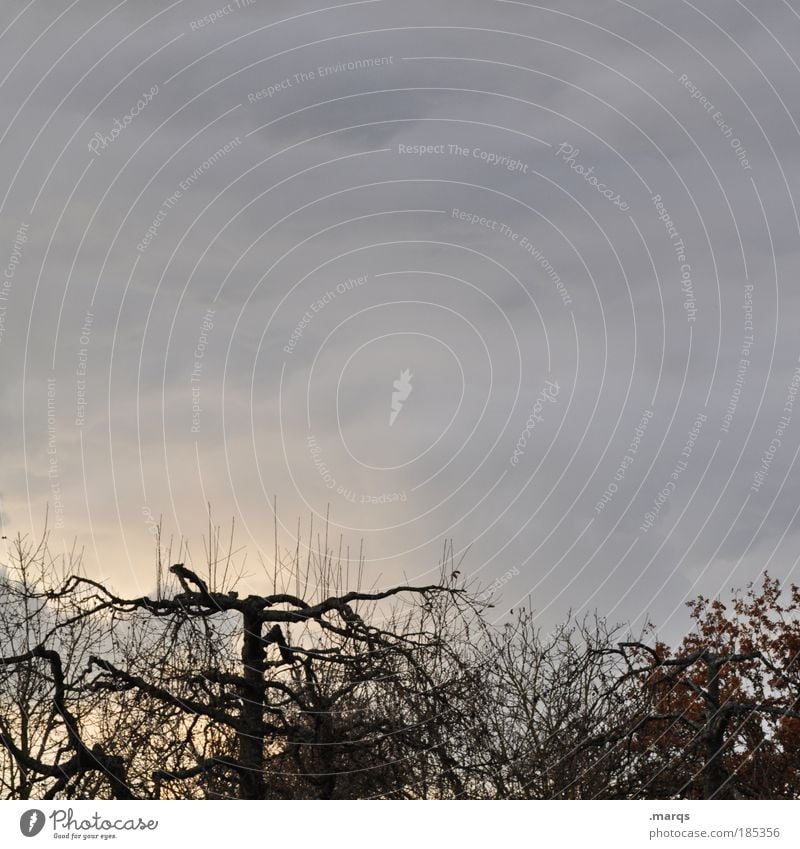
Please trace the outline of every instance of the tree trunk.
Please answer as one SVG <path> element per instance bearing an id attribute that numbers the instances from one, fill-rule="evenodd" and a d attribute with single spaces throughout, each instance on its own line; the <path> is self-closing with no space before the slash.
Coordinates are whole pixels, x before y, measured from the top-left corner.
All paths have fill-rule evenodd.
<path id="1" fill-rule="evenodd" d="M 244 799 L 262 799 L 264 795 L 264 729 L 263 725 L 264 709 L 264 692 L 263 679 L 265 668 L 264 645 L 262 639 L 262 623 L 258 611 L 248 609 L 243 612 L 243 639 L 242 656 L 244 685 L 240 688 L 242 729 L 238 730 L 239 758 L 240 771 L 239 775 L 240 797 Z"/>
<path id="2" fill-rule="evenodd" d="M 704 756 L 703 799 L 715 799 L 726 798 L 723 788 L 727 779 L 727 775 L 722 763 L 722 757 L 727 727 L 727 719 L 720 715 L 720 662 L 718 658 L 712 657 L 707 660 L 707 693 L 710 703 L 704 736 L 705 751 Z"/>
<path id="3" fill-rule="evenodd" d="M 722 788 L 727 778 L 726 772 L 722 764 L 722 752 L 724 740 L 724 732 L 720 729 L 708 734 L 705 741 L 705 758 L 703 782 L 703 799 L 716 799 L 725 798 Z"/>

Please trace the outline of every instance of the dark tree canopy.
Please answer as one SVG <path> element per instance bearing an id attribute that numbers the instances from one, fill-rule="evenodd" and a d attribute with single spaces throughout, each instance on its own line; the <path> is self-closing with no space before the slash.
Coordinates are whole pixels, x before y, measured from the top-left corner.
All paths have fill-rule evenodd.
<path id="1" fill-rule="evenodd" d="M 689 605 L 694 627 L 675 650 L 661 643 L 651 627 L 635 637 L 597 617 L 568 621 L 550 633 L 542 633 L 530 606 L 516 610 L 499 625 L 489 622 L 490 599 L 465 583 L 447 546 L 436 583 L 361 590 L 360 563 L 331 551 L 326 540 L 301 564 L 298 552 L 276 563 L 269 593 L 241 593 L 230 555 L 215 548 L 202 575 L 182 561 L 164 570 L 160 544 L 155 592 L 137 597 L 118 596 L 106 583 L 83 575 L 78 558 L 53 559 L 45 543 L 18 538 L 0 581 L 0 795 L 6 798 L 212 798 L 275 799 L 390 798 L 796 798 L 800 781 L 800 592 L 767 576 L 728 603 L 701 598 Z"/>

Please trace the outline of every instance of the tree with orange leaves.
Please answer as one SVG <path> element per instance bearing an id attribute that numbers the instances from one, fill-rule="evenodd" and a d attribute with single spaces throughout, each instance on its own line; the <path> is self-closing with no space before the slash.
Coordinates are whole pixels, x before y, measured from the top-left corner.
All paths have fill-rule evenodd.
<path id="1" fill-rule="evenodd" d="M 650 798 L 796 798 L 800 778 L 800 588 L 793 584 L 786 588 L 766 573 L 760 585 L 750 584 L 745 592 L 736 594 L 729 605 L 702 596 L 689 604 L 694 627 L 675 652 L 660 643 L 650 646 L 642 642 L 623 642 L 615 650 L 627 664 L 621 680 L 637 679 L 647 693 L 646 709 L 634 716 L 624 735 L 651 767 L 640 794 Z"/>

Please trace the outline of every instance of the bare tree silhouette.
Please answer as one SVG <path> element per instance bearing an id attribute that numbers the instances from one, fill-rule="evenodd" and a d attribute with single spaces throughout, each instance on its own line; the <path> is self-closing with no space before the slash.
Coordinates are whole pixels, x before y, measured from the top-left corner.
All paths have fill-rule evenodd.
<path id="1" fill-rule="evenodd" d="M 157 536 L 157 574 L 153 594 L 127 598 L 82 572 L 79 553 L 55 559 L 44 538 L 36 544 L 17 537 L 0 580 L 0 790 L 6 798 L 561 798 L 796 798 L 800 779 L 800 589 L 768 578 L 725 603 L 700 598 L 689 605 L 695 626 L 675 650 L 659 642 L 651 625 L 635 636 L 597 616 L 568 620 L 549 634 L 542 631 L 531 606 L 518 608 L 496 625 L 488 620 L 492 600 L 464 582 L 451 544 L 445 545 L 436 583 L 363 589 L 363 555 L 329 547 L 327 533 L 290 552 L 277 552 L 263 575 L 270 591 L 243 593 L 232 540 L 223 545 L 220 529 L 210 527 L 203 574 L 194 569 L 184 543 L 175 559 Z"/>

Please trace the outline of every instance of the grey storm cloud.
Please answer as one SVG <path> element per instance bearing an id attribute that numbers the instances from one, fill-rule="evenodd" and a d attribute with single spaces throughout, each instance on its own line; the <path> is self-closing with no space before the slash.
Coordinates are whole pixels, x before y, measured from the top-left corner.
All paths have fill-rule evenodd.
<path id="1" fill-rule="evenodd" d="M 620 620 L 683 623 L 685 599 L 744 585 L 765 569 L 788 579 L 796 569 L 799 425 L 796 273 L 800 230 L 797 207 L 800 15 L 787 3 L 572 1 L 553 4 L 449 0 L 304 3 L 85 2 L 58 7 L 8 0 L 2 27 L 0 347 L 4 532 L 40 533 L 47 508 L 53 539 L 86 545 L 86 568 L 126 588 L 151 584 L 154 516 L 200 560 L 209 500 L 217 517 L 236 516 L 242 546 L 269 563 L 276 495 L 282 543 L 293 547 L 297 515 L 321 524 L 329 508 L 333 532 L 355 548 L 364 537 L 368 583 L 431 575 L 446 537 L 467 554 L 462 569 L 488 585 L 513 567 L 520 573 L 502 589 L 506 606 L 528 596 L 546 624 L 572 610 L 600 610 Z M 411 380 L 393 419 L 395 384 L 407 370 Z"/>

